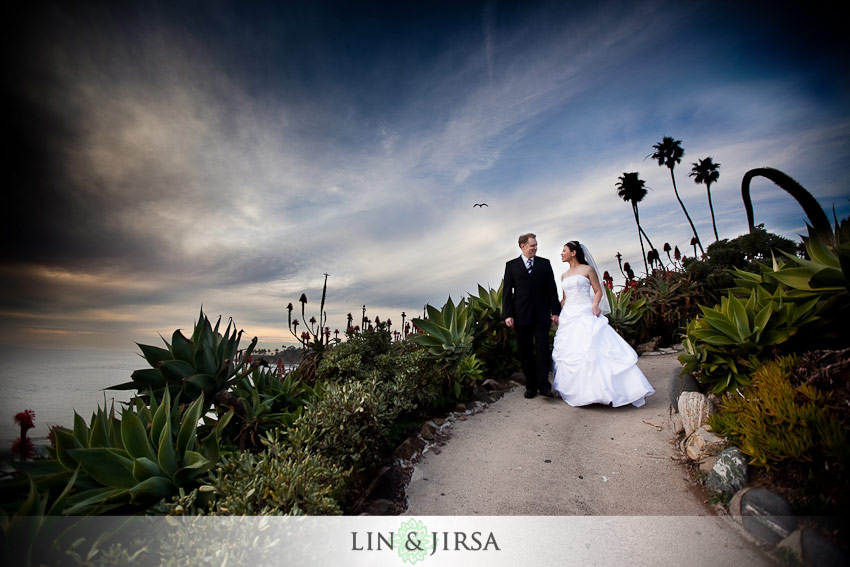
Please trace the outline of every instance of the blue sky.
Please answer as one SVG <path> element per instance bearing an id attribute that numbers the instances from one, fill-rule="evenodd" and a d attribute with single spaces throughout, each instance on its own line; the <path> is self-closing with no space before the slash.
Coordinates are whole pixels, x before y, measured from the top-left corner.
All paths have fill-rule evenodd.
<path id="1" fill-rule="evenodd" d="M 739 184 L 746 170 L 767 165 L 783 170 L 811 191 L 827 211 L 850 212 L 845 172 L 850 159 L 850 87 L 848 42 L 828 2 L 801 3 L 765 2 L 372 2 L 262 3 L 216 2 L 59 3 L 16 9 L 11 37 L 12 71 L 5 79 L 10 184 L 3 219 L 0 342 L 27 344 L 78 345 L 129 348 L 192 325 L 201 304 L 208 315 L 229 317 L 268 347 L 288 341 L 285 306 L 306 292 L 310 314 L 316 314 L 324 273 L 330 273 L 327 309 L 332 328 L 343 327 L 348 311 L 395 320 L 486 285 L 498 287 L 506 260 L 518 254 L 516 236 L 531 230 L 559 274 L 562 243 L 577 238 L 588 245 L 602 268 L 616 273 L 616 252 L 636 266 L 642 264 L 631 207 L 617 197 L 614 185 L 624 172 L 637 171 L 651 190 L 640 206 L 642 224 L 653 242 L 691 250 L 689 226 L 674 197 L 668 170 L 646 158 L 664 135 L 681 140 L 686 154 L 675 172 L 680 193 L 706 245 L 713 240 L 705 189 L 687 176 L 693 162 L 710 155 L 721 164 L 720 180 L 712 188 L 720 238 L 732 238 L 747 231 Z M 763 178 L 752 183 L 756 221 L 775 233 L 796 238 L 806 221 L 796 202 Z"/>

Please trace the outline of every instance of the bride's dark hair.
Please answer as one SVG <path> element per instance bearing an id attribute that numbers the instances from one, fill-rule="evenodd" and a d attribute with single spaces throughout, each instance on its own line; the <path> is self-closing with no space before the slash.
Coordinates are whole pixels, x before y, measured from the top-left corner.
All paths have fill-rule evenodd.
<path id="1" fill-rule="evenodd" d="M 571 251 L 576 252 L 576 257 L 577 261 L 581 264 L 588 265 L 588 262 L 586 260 L 583 249 L 578 241 L 570 241 L 566 243 L 566 246 L 570 248 Z"/>

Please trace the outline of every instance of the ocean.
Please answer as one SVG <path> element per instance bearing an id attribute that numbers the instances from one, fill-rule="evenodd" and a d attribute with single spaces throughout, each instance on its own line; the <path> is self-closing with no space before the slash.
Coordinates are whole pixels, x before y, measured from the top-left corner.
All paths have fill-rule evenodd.
<path id="1" fill-rule="evenodd" d="M 37 444 L 45 444 L 50 425 L 72 427 L 74 410 L 89 422 L 93 411 L 114 401 L 117 411 L 120 402 L 129 401 L 135 391 L 111 391 L 104 388 L 129 381 L 133 370 L 149 367 L 138 351 L 128 350 L 53 348 L 19 347 L 0 345 L 0 454 L 8 453 L 15 438 L 19 437 L 20 431 L 14 420 L 15 414 L 28 408 L 35 412 L 35 429 L 29 431 L 29 437 Z"/>

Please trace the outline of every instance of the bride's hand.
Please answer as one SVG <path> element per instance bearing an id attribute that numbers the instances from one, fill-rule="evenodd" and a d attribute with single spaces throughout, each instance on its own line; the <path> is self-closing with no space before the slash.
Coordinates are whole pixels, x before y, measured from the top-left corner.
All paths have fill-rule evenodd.
<path id="1" fill-rule="evenodd" d="M 595 316 L 599 317 L 601 313 L 601 309 L 597 306 L 599 305 L 593 305 L 592 307 L 592 311 Z"/>

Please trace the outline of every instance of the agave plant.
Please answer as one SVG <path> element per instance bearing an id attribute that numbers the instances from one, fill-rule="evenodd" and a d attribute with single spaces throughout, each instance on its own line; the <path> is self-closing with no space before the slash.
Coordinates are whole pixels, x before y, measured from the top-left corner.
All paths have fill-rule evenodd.
<path id="1" fill-rule="evenodd" d="M 418 344 L 428 348 L 428 353 L 434 359 L 438 369 L 451 371 L 457 368 L 458 364 L 472 351 L 473 341 L 472 326 L 473 320 L 469 315 L 469 305 L 465 300 L 461 300 L 456 307 L 450 296 L 441 311 L 430 305 L 426 306 L 428 319 L 413 318 L 414 324 L 423 332 L 412 335 L 409 339 Z"/>
<path id="2" fill-rule="evenodd" d="M 843 329 L 850 311 L 850 218 L 835 222 L 835 227 L 828 235 L 809 226 L 809 237 L 802 237 L 809 260 L 779 250 L 785 259 L 774 257 L 771 266 L 762 265 L 760 274 L 735 270 L 736 286 L 729 291 L 739 297 L 745 297 L 754 289 L 763 288 L 772 293 L 779 289 L 783 290 L 789 302 L 803 303 L 814 298 L 818 299 L 821 318 L 811 329 L 810 336 L 816 341 L 827 339 L 841 341 L 841 337 L 846 334 Z"/>
<path id="3" fill-rule="evenodd" d="M 714 393 L 731 391 L 750 382 L 749 373 L 754 359 L 787 341 L 803 327 L 818 319 L 817 297 L 799 305 L 789 301 L 784 290 L 780 287 L 772 294 L 762 287 L 751 290 L 749 297 L 744 301 L 731 294 L 721 299 L 721 304 L 715 308 L 700 306 L 703 314 L 689 322 L 683 344 L 686 351 L 678 356 L 684 367 L 683 372 L 693 373 L 703 383 L 709 385 Z"/>
<path id="4" fill-rule="evenodd" d="M 617 295 L 612 290 L 605 287 L 604 289 L 607 296 L 611 311 L 606 314 L 610 325 L 622 336 L 625 338 L 633 337 L 637 331 L 636 328 L 647 309 L 646 304 L 646 298 L 633 298 L 633 289 L 625 289 Z"/>
<path id="5" fill-rule="evenodd" d="M 207 408 L 212 404 L 217 394 L 226 390 L 253 370 L 248 361 L 257 341 L 256 336 L 247 348 L 240 353 L 238 346 L 243 331 L 237 331 L 231 319 L 223 335 L 219 333 L 220 317 L 213 328 L 202 310 L 190 338 L 186 338 L 179 329 L 173 332 L 171 344 L 163 339 L 166 348 L 138 344 L 143 356 L 152 367 L 134 371 L 131 376 L 131 381 L 113 386 L 107 389 L 120 390 L 136 390 L 141 397 L 151 396 L 152 400 L 162 400 L 166 390 L 178 404 L 188 403 L 200 397 L 204 398 Z"/>
<path id="6" fill-rule="evenodd" d="M 469 304 L 473 319 L 473 351 L 490 375 L 501 376 L 509 376 L 517 367 L 517 361 L 514 355 L 515 347 L 515 334 L 504 325 L 504 316 L 502 310 L 503 281 L 497 290 L 487 289 L 480 285 L 478 287 L 479 296 L 470 295 Z"/>
<path id="7" fill-rule="evenodd" d="M 34 478 L 36 483 L 63 475 L 75 475 L 75 493 L 64 500 L 63 515 L 100 514 L 116 510 L 147 506 L 177 493 L 179 489 L 196 485 L 199 478 L 218 462 L 220 434 L 233 414 L 229 411 L 203 440 L 198 440 L 197 429 L 204 403 L 201 397 L 187 406 L 172 405 L 169 392 L 166 388 L 161 404 L 152 396 L 150 408 L 141 398 L 134 398 L 132 405 L 123 411 L 120 420 L 115 416 L 114 407 L 108 413 L 99 407 L 89 425 L 76 413 L 73 430 L 60 427 L 53 428 L 55 447 L 51 451 L 52 460 L 37 469 L 24 470 L 32 476 L 39 473 L 42 478 Z"/>
<path id="8" fill-rule="evenodd" d="M 280 376 L 277 372 L 264 368 L 255 368 L 250 375 L 241 379 L 233 388 L 230 406 L 234 412 L 234 418 L 231 423 L 230 429 L 236 428 L 235 438 L 239 449 L 243 451 L 248 449 L 257 450 L 261 448 L 261 434 L 282 426 L 289 428 L 300 416 L 305 405 L 314 399 L 316 395 L 315 390 L 301 380 L 295 372 Z"/>

